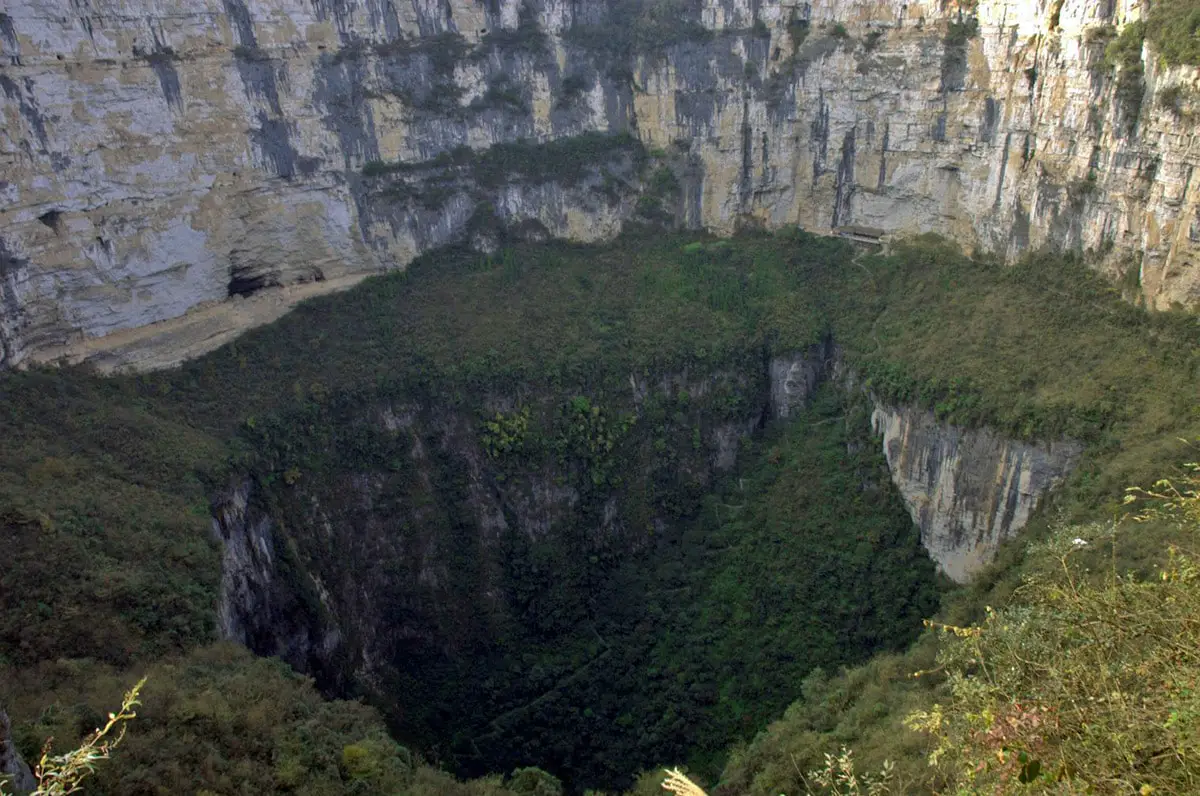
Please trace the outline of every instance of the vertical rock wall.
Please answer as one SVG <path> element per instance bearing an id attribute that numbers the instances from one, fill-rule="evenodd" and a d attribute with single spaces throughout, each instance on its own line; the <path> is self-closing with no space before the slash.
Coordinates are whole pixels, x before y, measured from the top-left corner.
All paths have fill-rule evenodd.
<path id="1" fill-rule="evenodd" d="M 932 412 L 911 406 L 893 406 L 866 392 L 873 408 L 871 419 L 874 432 L 879 436 L 891 476 L 920 532 L 923 545 L 940 570 L 957 583 L 965 583 L 993 560 L 1000 545 L 1021 532 L 1043 499 L 1075 470 L 1084 447 L 1071 439 L 1030 443 L 1008 439 L 986 428 L 969 429 L 938 420 Z M 858 375 L 846 366 L 837 347 L 831 343 L 800 353 L 773 358 L 770 364 L 772 413 L 780 421 L 805 406 L 815 387 L 831 377 L 847 391 L 862 392 Z"/>
<path id="2" fill-rule="evenodd" d="M 1192 176 L 1198 159 L 1188 103 L 1199 83 L 1194 68 L 1165 69 L 1147 52 L 1144 79 L 1125 89 L 1103 58 L 1109 35 L 1141 12 L 1135 0 L 815 0 L 698 0 L 681 4 L 680 24 L 631 37 L 627 3 L 559 0 L 12 0 L 0 17 L 0 362 L 89 357 L 103 367 L 159 367 L 213 347 L 249 326 L 275 318 L 298 300 L 404 264 L 428 248 L 472 237 L 483 211 L 500 223 L 583 240 L 612 236 L 635 209 L 636 175 L 605 167 L 583 181 L 490 176 L 486 193 L 406 188 L 369 176 L 372 161 L 422 163 L 460 148 L 568 138 L 590 131 L 630 131 L 680 178 L 679 221 L 727 233 L 744 224 L 871 227 L 898 234 L 931 231 L 1010 256 L 1044 245 L 1094 252 L 1097 266 L 1137 281 L 1153 306 L 1200 303 L 1200 197 Z"/>
<path id="3" fill-rule="evenodd" d="M 19 792 L 31 791 L 36 787 L 37 783 L 30 769 L 18 752 L 11 735 L 11 724 L 8 715 L 0 705 L 0 781 L 5 781 L 8 786 Z"/>
<path id="4" fill-rule="evenodd" d="M 922 542 L 941 570 L 958 583 L 966 582 L 991 561 L 999 545 L 1023 528 L 1043 497 L 1074 471 L 1083 447 L 1069 440 L 1035 445 L 1006 439 L 987 429 L 964 429 L 937 421 L 931 412 L 903 407 L 890 407 L 877 402 L 871 421 L 882 442 L 892 476 L 921 532 Z"/>

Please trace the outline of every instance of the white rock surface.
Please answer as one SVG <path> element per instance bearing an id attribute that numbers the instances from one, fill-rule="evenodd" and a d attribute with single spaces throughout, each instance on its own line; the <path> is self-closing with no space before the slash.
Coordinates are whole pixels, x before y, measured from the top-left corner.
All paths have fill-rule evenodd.
<path id="1" fill-rule="evenodd" d="M 1067 477 L 1077 464 L 1083 447 L 1075 442 L 1061 441 L 1034 445 L 1006 439 L 987 429 L 965 429 L 937 421 L 931 412 L 904 407 L 890 407 L 877 402 L 871 421 L 882 440 L 891 475 L 921 532 L 922 543 L 943 572 L 956 582 L 964 583 L 992 560 L 1000 544 L 1025 526 L 1041 499 Z"/>
<path id="2" fill-rule="evenodd" d="M 945 31 L 964 14 L 945 0 L 705 0 L 700 20 L 721 35 L 680 43 L 631 65 L 614 64 L 570 35 L 572 27 L 603 15 L 604 3 L 535 2 L 537 23 L 550 34 L 544 51 L 520 37 L 520 0 L 153 0 L 8 0 L 0 21 L 0 363 L 93 357 L 102 367 L 158 367 L 198 353 L 277 312 L 218 311 L 238 293 L 282 293 L 268 305 L 287 304 L 286 285 L 320 293 L 408 262 L 425 249 L 468 237 L 477 202 L 460 194 L 427 209 L 389 199 L 361 176 L 367 161 L 422 161 L 457 147 L 565 137 L 589 130 L 632 130 L 649 147 L 687 149 L 682 216 L 688 223 L 726 233 L 748 220 L 820 230 L 850 223 L 905 234 L 932 230 L 1008 256 L 1045 245 L 1095 251 L 1097 266 L 1115 275 L 1134 269 L 1152 306 L 1200 305 L 1200 202 L 1194 125 L 1181 122 L 1155 100 L 1162 88 L 1200 86 L 1196 69 L 1162 69 L 1148 52 L 1142 112 L 1134 132 L 1120 107 L 1098 33 L 1136 18 L 1136 0 L 978 0 L 979 35 L 949 47 Z M 589 240 L 616 234 L 633 203 L 598 201 L 597 188 L 551 182 L 513 185 L 488 199 L 509 223 L 536 221 L 549 233 Z M 795 47 L 792 22 L 808 16 L 811 32 Z M 467 49 L 455 55 L 445 33 L 460 33 Z M 569 76 L 582 88 L 572 99 L 561 90 Z M 833 38 L 834 25 L 845 26 L 849 39 Z"/>

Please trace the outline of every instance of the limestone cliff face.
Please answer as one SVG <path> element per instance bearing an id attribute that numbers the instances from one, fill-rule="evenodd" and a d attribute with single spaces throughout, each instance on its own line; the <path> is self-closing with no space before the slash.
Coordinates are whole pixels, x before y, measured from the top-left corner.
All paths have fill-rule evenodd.
<path id="1" fill-rule="evenodd" d="M 876 403 L 871 422 L 881 438 L 891 474 L 921 532 L 922 542 L 941 570 L 958 583 L 966 582 L 991 561 L 1000 543 L 1013 537 L 1028 521 L 1041 499 L 1068 476 L 1077 464 L 1083 447 L 1074 442 L 1062 441 L 1034 445 L 1006 439 L 986 429 L 963 429 L 938 421 L 930 412 Z"/>
<path id="2" fill-rule="evenodd" d="M 751 356 L 748 367 L 709 373 L 631 374 L 627 391 L 596 400 L 597 414 L 585 412 L 592 433 L 613 444 L 607 455 L 561 435 L 562 396 L 493 393 L 472 409 L 435 400 L 373 401 L 333 418 L 283 421 L 293 432 L 288 449 L 306 451 L 296 462 L 266 445 L 254 468 L 212 499 L 213 531 L 224 547 L 218 616 L 222 635 L 265 655 L 278 655 L 331 689 L 373 694 L 400 714 L 413 709 L 397 685 L 418 659 L 439 673 L 466 660 L 496 654 L 500 642 L 574 632 L 564 616 L 616 585 L 608 581 L 621 562 L 647 551 L 659 531 L 696 507 L 717 476 L 733 467 L 742 441 L 762 424 L 770 398 L 765 375 Z M 533 411 L 526 432 L 512 431 L 507 444 L 489 437 L 482 419 L 514 413 L 518 404 Z M 436 710 L 441 699 L 469 705 L 472 694 L 456 693 L 429 698 L 422 709 Z M 634 432 L 616 421 L 618 412 L 641 423 Z M 730 410 L 721 397 L 735 394 L 746 399 Z M 312 441 L 293 430 L 321 426 Z"/>
<path id="3" fill-rule="evenodd" d="M 37 783 L 30 769 L 18 752 L 11 735 L 11 725 L 8 715 L 0 705 L 0 779 L 7 779 L 10 786 L 18 792 L 32 791 L 36 787 Z"/>
<path id="4" fill-rule="evenodd" d="M 619 0 L 83 0 L 13 0 L 0 15 L 0 362 L 89 357 L 102 367 L 157 367 L 213 347 L 248 326 L 275 318 L 298 300 L 404 264 L 425 249 L 464 238 L 486 247 L 495 228 L 584 239 L 610 237 L 635 210 L 640 181 L 627 153 L 576 152 L 593 163 L 579 174 L 533 173 L 501 157 L 487 174 L 432 159 L 461 149 L 629 130 L 676 173 L 682 188 L 673 209 L 681 222 L 727 232 L 748 221 L 815 229 L 858 224 L 897 233 L 935 231 L 1007 255 L 1045 245 L 1094 251 L 1100 268 L 1138 276 L 1145 295 L 1156 306 L 1200 303 L 1200 196 L 1192 178 L 1198 157 L 1192 129 L 1155 100 L 1166 87 L 1197 85 L 1195 69 L 1160 69 L 1148 53 L 1144 82 L 1122 93 L 1103 59 L 1105 34 L 1139 15 L 1136 0 L 979 0 L 969 14 L 946 0 L 695 0 L 686 10 L 710 35 L 678 36 L 646 53 L 611 47 L 597 25 L 610 22 Z M 379 175 L 366 165 L 375 161 L 418 164 L 402 175 Z"/>
<path id="5" fill-rule="evenodd" d="M 860 377 L 844 363 L 840 348 L 831 343 L 803 352 L 773 358 L 770 363 L 772 416 L 781 421 L 805 406 L 814 389 L 828 378 L 851 392 L 863 392 L 872 405 L 872 428 L 880 439 L 891 477 L 921 533 L 921 542 L 940 570 L 957 583 L 965 583 L 993 560 L 1000 545 L 1023 529 L 1042 500 L 1074 471 L 1084 447 L 1071 440 L 1029 443 L 1008 439 L 986 428 L 968 429 L 937 420 L 933 413 L 916 407 L 890 405 L 862 388 Z"/>

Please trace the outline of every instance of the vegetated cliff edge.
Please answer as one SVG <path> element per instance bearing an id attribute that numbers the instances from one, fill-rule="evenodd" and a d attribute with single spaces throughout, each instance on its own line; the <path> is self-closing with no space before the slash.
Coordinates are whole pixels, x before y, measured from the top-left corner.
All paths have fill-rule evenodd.
<path id="1" fill-rule="evenodd" d="M 1161 69 L 1152 53 L 1143 54 L 1144 68 L 1111 68 L 1103 53 L 1115 30 L 1140 13 L 1132 0 L 981 0 L 971 3 L 834 0 L 813 3 L 731 0 L 655 4 L 516 0 L 393 3 L 388 0 L 189 0 L 68 4 L 17 0 L 0 13 L 1 88 L 0 275 L 0 362 L 89 357 L 102 367 L 157 367 L 214 347 L 244 328 L 275 318 L 302 297 L 348 285 L 364 275 L 402 266 L 423 250 L 467 237 L 486 247 L 501 229 L 590 240 L 611 235 L 630 217 L 650 211 L 725 233 L 748 221 L 824 230 L 853 224 L 898 233 L 932 231 L 1009 255 L 1044 245 L 1093 250 L 1101 267 L 1137 281 L 1153 306 L 1200 301 L 1200 226 L 1192 129 L 1183 124 L 1197 78 L 1193 68 Z M 629 132 L 670 171 L 649 177 L 628 149 L 589 145 L 559 154 L 575 168 L 540 169 L 537 147 L 518 145 L 481 165 L 469 152 L 513 142 L 570 139 L 589 132 Z M 386 174 L 393 163 L 425 164 Z"/>
<path id="2" fill-rule="evenodd" d="M 322 416 L 282 418 L 278 426 L 261 427 L 262 458 L 213 502 L 214 532 L 224 545 L 219 611 L 222 634 L 266 655 L 279 655 L 335 692 L 367 694 L 410 738 L 481 766 L 515 765 L 544 739 L 542 721 L 588 724 L 571 707 L 582 703 L 596 713 L 595 748 L 610 750 L 628 742 L 628 754 L 677 754 L 669 731 L 660 738 L 645 725 L 640 740 L 608 725 L 623 712 L 586 689 L 628 687 L 620 677 L 601 678 L 593 668 L 619 673 L 654 669 L 649 638 L 673 633 L 644 583 L 666 590 L 672 603 L 700 597 L 651 564 L 680 557 L 677 536 L 701 515 L 702 499 L 734 465 L 744 441 L 765 424 L 801 414 L 824 382 L 860 402 L 864 397 L 828 345 L 791 355 L 744 358 L 742 365 L 710 372 L 677 372 L 631 377 L 626 391 L 588 400 L 527 391 L 489 395 L 482 425 L 473 410 L 443 400 L 370 401 Z M 1038 501 L 1075 466 L 1077 448 L 1015 444 L 984 431 L 963 430 L 866 397 L 877 415 L 920 426 L 918 432 L 885 437 L 888 467 L 862 472 L 843 485 L 849 499 L 870 503 L 884 493 L 889 468 L 931 558 L 960 582 L 990 560 L 1000 542 L 1020 531 Z M 912 608 L 893 568 L 860 593 L 850 580 L 867 577 L 862 558 L 845 553 L 846 601 L 858 622 L 839 649 L 884 644 L 879 617 Z M 873 561 L 891 561 L 902 545 L 867 541 L 864 528 L 846 517 L 822 536 L 825 552 L 780 561 L 799 594 L 828 575 L 830 551 L 844 545 Z M 566 769 L 617 776 L 629 773 L 575 749 L 543 751 Z M 903 548 L 915 557 L 896 567 L 915 583 L 932 574 L 910 534 Z M 758 572 L 763 584 L 739 611 L 757 601 L 775 623 L 788 611 L 768 599 L 770 574 Z M 686 704 L 674 705 L 681 716 L 705 704 L 705 679 L 697 671 Z M 865 436 L 836 455 L 847 460 L 872 447 Z M 453 714 L 464 742 L 450 741 L 441 714 Z M 737 489 L 717 501 L 737 515 Z M 781 532 L 793 537 L 813 533 L 799 521 Z M 642 684 L 641 700 L 660 692 L 658 685 Z M 723 561 L 741 554 L 718 544 Z M 763 502 L 765 496 L 745 494 L 740 502 Z M 809 667 L 837 662 L 809 658 Z M 850 422 L 838 413 L 823 422 Z M 683 652 L 672 665 L 691 663 Z"/>
<path id="3" fill-rule="evenodd" d="M 890 404 L 868 393 L 872 406 L 871 426 L 881 440 L 892 481 L 897 487 L 915 524 L 921 529 L 921 542 L 940 570 L 957 583 L 965 583 L 992 561 L 1000 544 L 1024 528 L 1043 497 L 1060 484 L 1076 469 L 1084 446 L 1072 440 L 1029 442 L 1009 439 L 986 428 L 964 428 L 938 419 L 934 413 L 919 407 Z M 777 419 L 786 419 L 795 406 L 803 404 L 814 385 L 831 376 L 849 391 L 859 390 L 860 377 L 844 363 L 835 347 L 825 359 L 815 359 L 812 354 L 774 359 L 771 364 L 772 405 Z"/>

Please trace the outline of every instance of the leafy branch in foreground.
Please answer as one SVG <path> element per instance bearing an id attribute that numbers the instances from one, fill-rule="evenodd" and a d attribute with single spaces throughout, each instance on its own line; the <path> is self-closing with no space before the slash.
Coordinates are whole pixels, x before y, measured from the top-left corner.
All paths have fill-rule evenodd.
<path id="1" fill-rule="evenodd" d="M 1132 487 L 1126 490 L 1125 504 L 1129 505 L 1140 499 L 1151 503 L 1132 518 L 1138 522 L 1165 521 L 1200 529 L 1200 462 L 1189 462 L 1184 464 L 1185 475 L 1176 481 L 1166 479 L 1158 480 L 1149 490 L 1136 487 Z"/>
<path id="2" fill-rule="evenodd" d="M 38 785 L 29 796 L 65 796 L 81 791 L 83 779 L 94 773 L 97 762 L 108 759 L 112 751 L 124 740 L 128 721 L 136 717 L 134 708 L 139 705 L 138 696 L 146 681 L 144 677 L 126 694 L 118 711 L 108 714 L 107 722 L 84 739 L 78 748 L 60 755 L 51 755 L 51 739 L 47 740 L 35 772 Z M 0 795 L 6 791 L 0 785 Z"/>
<path id="3" fill-rule="evenodd" d="M 814 790 L 811 784 L 806 783 L 805 792 L 808 796 L 827 793 L 831 796 L 886 796 L 893 792 L 894 766 L 890 761 L 885 761 L 882 769 L 877 775 L 857 773 L 852 751 L 843 746 L 837 756 L 825 753 L 823 768 L 809 772 L 808 777 L 819 789 Z M 661 787 L 677 796 L 707 796 L 706 792 L 678 769 L 668 769 Z"/>

